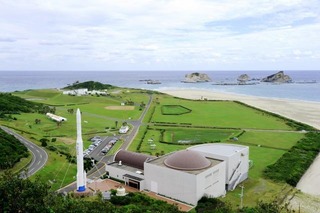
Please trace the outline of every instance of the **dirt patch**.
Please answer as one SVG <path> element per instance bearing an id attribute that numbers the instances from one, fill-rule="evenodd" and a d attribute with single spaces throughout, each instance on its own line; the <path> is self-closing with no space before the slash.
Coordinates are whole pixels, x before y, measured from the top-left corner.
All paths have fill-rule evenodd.
<path id="1" fill-rule="evenodd" d="M 109 106 L 105 107 L 105 109 L 110 110 L 134 110 L 134 106 Z"/>
<path id="2" fill-rule="evenodd" d="M 66 144 L 71 145 L 69 144 L 74 144 L 75 143 L 75 139 L 63 137 L 58 138 L 56 139 Z"/>

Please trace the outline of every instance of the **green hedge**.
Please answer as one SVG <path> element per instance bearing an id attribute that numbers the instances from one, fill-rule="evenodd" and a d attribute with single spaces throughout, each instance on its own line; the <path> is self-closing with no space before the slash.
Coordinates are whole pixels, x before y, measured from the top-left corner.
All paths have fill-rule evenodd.
<path id="1" fill-rule="evenodd" d="M 192 110 L 181 105 L 162 105 L 161 108 L 161 113 L 164 115 L 181 115 L 186 114 L 192 112 Z"/>
<path id="2" fill-rule="evenodd" d="M 294 146 L 286 153 L 274 164 L 267 167 L 264 171 L 265 177 L 278 181 L 283 181 L 293 186 L 297 186 L 296 185 L 302 176 L 312 163 L 315 158 L 318 154 L 320 150 L 320 132 L 310 132 L 306 134 L 306 137 L 298 141 L 296 145 Z"/>

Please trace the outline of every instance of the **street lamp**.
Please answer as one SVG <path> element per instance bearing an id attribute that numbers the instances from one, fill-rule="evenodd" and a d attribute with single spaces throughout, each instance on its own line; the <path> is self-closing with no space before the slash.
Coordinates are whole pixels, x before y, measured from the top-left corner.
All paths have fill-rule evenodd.
<path id="1" fill-rule="evenodd" d="M 244 190 L 244 186 L 243 185 L 239 186 L 241 187 L 241 194 L 239 194 L 240 196 L 240 209 L 244 208 L 243 207 L 243 202 Z"/>

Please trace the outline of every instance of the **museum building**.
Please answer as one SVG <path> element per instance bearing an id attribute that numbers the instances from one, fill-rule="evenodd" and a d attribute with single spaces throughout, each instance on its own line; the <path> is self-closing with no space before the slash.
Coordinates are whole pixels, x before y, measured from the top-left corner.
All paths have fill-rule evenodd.
<path id="1" fill-rule="evenodd" d="M 116 153 L 113 162 L 106 165 L 106 172 L 110 177 L 124 181 L 126 185 L 142 190 L 147 190 L 177 200 L 194 205 L 196 205 L 199 199 L 204 196 L 211 197 L 217 197 L 225 195 L 227 191 L 235 189 L 238 184 L 247 179 L 249 166 L 249 147 L 240 145 L 216 143 L 218 144 L 208 144 L 193 146 L 187 149 L 167 154 L 156 158 L 152 156 L 121 150 Z"/>

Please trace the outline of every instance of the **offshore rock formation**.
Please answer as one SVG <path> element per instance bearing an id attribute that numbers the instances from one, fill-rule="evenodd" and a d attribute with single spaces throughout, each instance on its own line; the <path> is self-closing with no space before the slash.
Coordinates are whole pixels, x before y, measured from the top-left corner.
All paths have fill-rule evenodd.
<path id="1" fill-rule="evenodd" d="M 251 79 L 250 78 L 247 74 L 243 74 L 241 75 L 236 79 L 240 82 L 245 82 Z"/>
<path id="2" fill-rule="evenodd" d="M 209 78 L 207 74 L 201 73 L 196 72 L 196 73 L 187 74 L 185 75 L 185 79 L 181 82 L 188 83 L 192 83 L 205 82 L 209 82 L 213 81 Z"/>
<path id="3" fill-rule="evenodd" d="M 285 75 L 283 71 L 279 71 L 278 73 L 268 76 L 262 79 L 261 82 L 265 82 L 278 83 L 292 83 L 292 80 L 290 76 L 286 75 Z"/>

